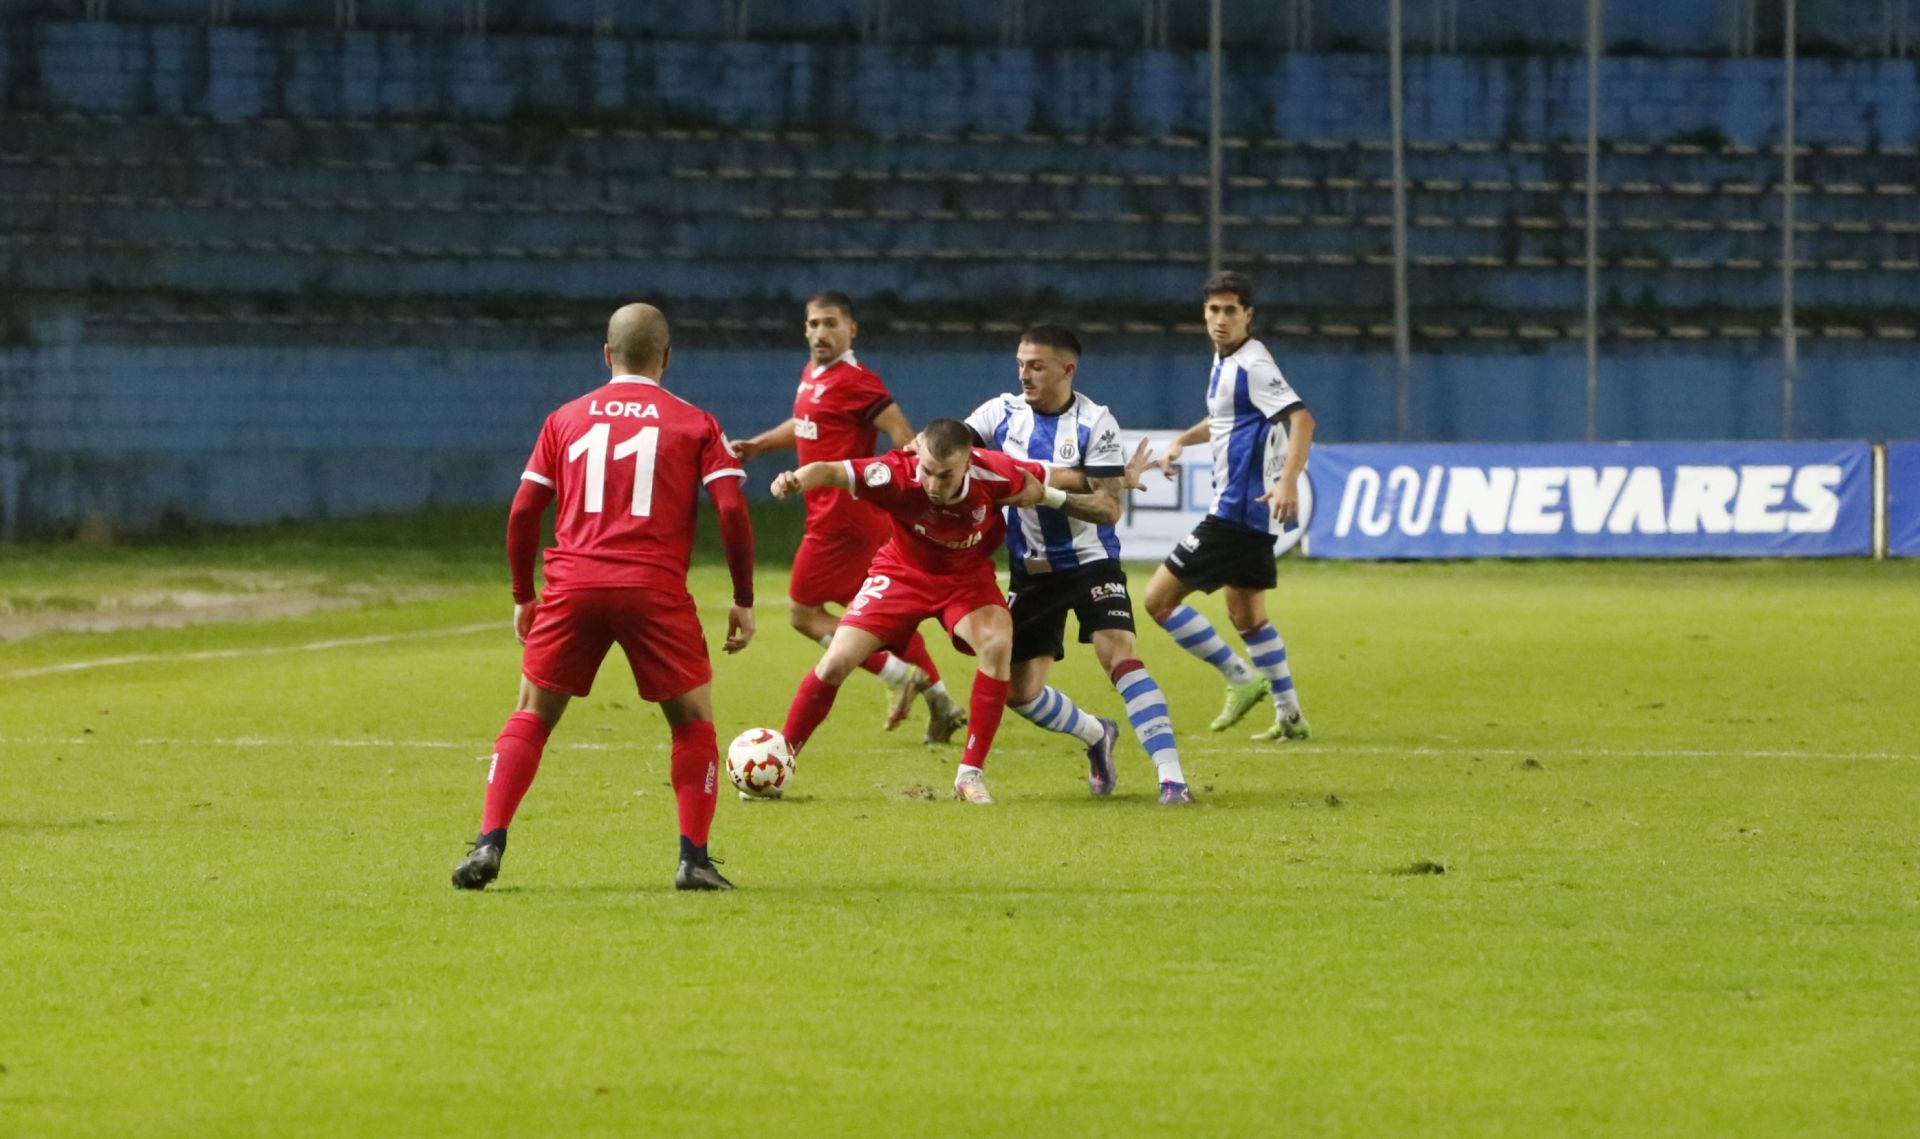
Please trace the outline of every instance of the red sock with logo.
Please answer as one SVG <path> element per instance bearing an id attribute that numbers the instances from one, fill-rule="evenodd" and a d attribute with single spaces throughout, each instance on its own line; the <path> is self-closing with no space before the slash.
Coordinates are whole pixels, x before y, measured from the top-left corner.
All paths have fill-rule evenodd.
<path id="1" fill-rule="evenodd" d="M 672 726 L 671 779 L 677 804 L 680 833 L 697 847 L 705 848 L 717 800 L 718 757 L 715 726 L 711 721 L 698 721 Z"/>
<path id="2" fill-rule="evenodd" d="M 810 669 L 804 676 L 789 709 L 783 732 L 796 757 L 813 733 L 827 716 L 838 693 L 838 686 L 826 684 Z"/>
<path id="3" fill-rule="evenodd" d="M 1010 689 L 1010 681 L 991 678 L 983 673 L 976 673 L 970 696 L 968 733 L 961 764 L 977 768 L 982 768 L 1000 723 Z"/>
<path id="4" fill-rule="evenodd" d="M 520 804 L 536 775 L 552 726 L 531 712 L 515 712 L 506 722 L 495 743 L 487 784 L 481 829 L 482 833 L 509 826 Z"/>

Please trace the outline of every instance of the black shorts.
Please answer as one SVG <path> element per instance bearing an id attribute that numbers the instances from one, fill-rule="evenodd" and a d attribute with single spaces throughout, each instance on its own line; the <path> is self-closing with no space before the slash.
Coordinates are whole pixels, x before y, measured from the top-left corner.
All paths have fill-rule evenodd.
<path id="1" fill-rule="evenodd" d="M 1228 522 L 1209 515 L 1177 545 L 1164 561 L 1166 568 L 1187 588 L 1210 593 L 1222 586 L 1261 590 L 1272 589 L 1277 582 L 1274 548 L 1278 536 Z"/>
<path id="2" fill-rule="evenodd" d="M 1118 561 L 1108 559 L 1080 569 L 1022 576 L 1013 580 L 1008 602 L 1014 625 L 1012 660 L 1021 661 L 1050 656 L 1054 660 L 1063 659 L 1066 615 L 1072 610 L 1078 620 L 1080 643 L 1090 643 L 1094 631 L 1109 629 L 1135 631 L 1133 613 L 1124 570 Z"/>

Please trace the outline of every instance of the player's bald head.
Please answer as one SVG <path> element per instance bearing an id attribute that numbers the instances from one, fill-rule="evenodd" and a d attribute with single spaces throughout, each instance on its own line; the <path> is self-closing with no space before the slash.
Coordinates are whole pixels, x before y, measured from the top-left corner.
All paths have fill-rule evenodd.
<path id="1" fill-rule="evenodd" d="M 941 418 L 930 421 L 922 431 L 921 436 L 930 457 L 940 460 L 952 458 L 969 451 L 972 445 L 972 433 L 965 423 L 957 419 Z"/>
<path id="2" fill-rule="evenodd" d="M 669 347 L 669 327 L 665 315 L 655 306 L 644 303 L 632 303 L 619 308 L 609 320 L 606 337 L 607 353 L 611 364 L 625 372 L 658 379 Z"/>

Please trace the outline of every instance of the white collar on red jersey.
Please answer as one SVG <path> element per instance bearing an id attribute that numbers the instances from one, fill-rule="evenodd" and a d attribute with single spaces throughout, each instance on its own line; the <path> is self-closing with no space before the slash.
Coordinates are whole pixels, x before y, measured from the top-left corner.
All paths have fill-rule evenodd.
<path id="1" fill-rule="evenodd" d="M 634 383 L 660 386 L 659 381 L 653 378 L 631 374 L 620 374 L 612 377 L 608 383 Z"/>
<path id="2" fill-rule="evenodd" d="M 825 372 L 843 363 L 858 364 L 854 351 L 850 348 L 839 357 L 825 365 L 814 365 L 811 374 L 811 378 L 817 378 Z"/>

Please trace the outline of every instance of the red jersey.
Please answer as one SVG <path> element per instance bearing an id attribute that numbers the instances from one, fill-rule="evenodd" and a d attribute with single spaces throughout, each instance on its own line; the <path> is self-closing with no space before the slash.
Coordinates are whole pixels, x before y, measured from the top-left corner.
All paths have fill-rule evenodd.
<path id="1" fill-rule="evenodd" d="M 934 503 L 918 480 L 918 457 L 897 450 L 878 457 L 847 461 L 854 495 L 881 508 L 893 518 L 893 538 L 876 556 L 876 562 L 890 557 L 933 574 L 952 575 L 991 564 L 1005 534 L 1004 516 L 996 502 L 1019 492 L 1024 471 L 1044 484 L 1048 473 L 1043 465 L 992 451 L 972 449 L 971 466 L 958 501 L 950 504 Z"/>
<path id="2" fill-rule="evenodd" d="M 700 489 L 717 478 L 745 476 L 714 417 L 640 376 L 618 376 L 602 387 L 562 406 L 548 417 L 522 478 L 553 488 L 556 493 L 555 545 L 544 552 L 547 593 L 583 588 L 644 587 L 675 593 L 685 592 Z"/>
<path id="3" fill-rule="evenodd" d="M 793 410 L 798 465 L 816 461 L 837 461 L 872 456 L 878 436 L 873 419 L 895 401 L 880 378 L 848 355 L 815 376 L 811 362 L 803 368 L 797 387 Z M 883 522 L 865 505 L 828 487 L 806 493 L 807 532 L 841 532 L 880 528 Z"/>

